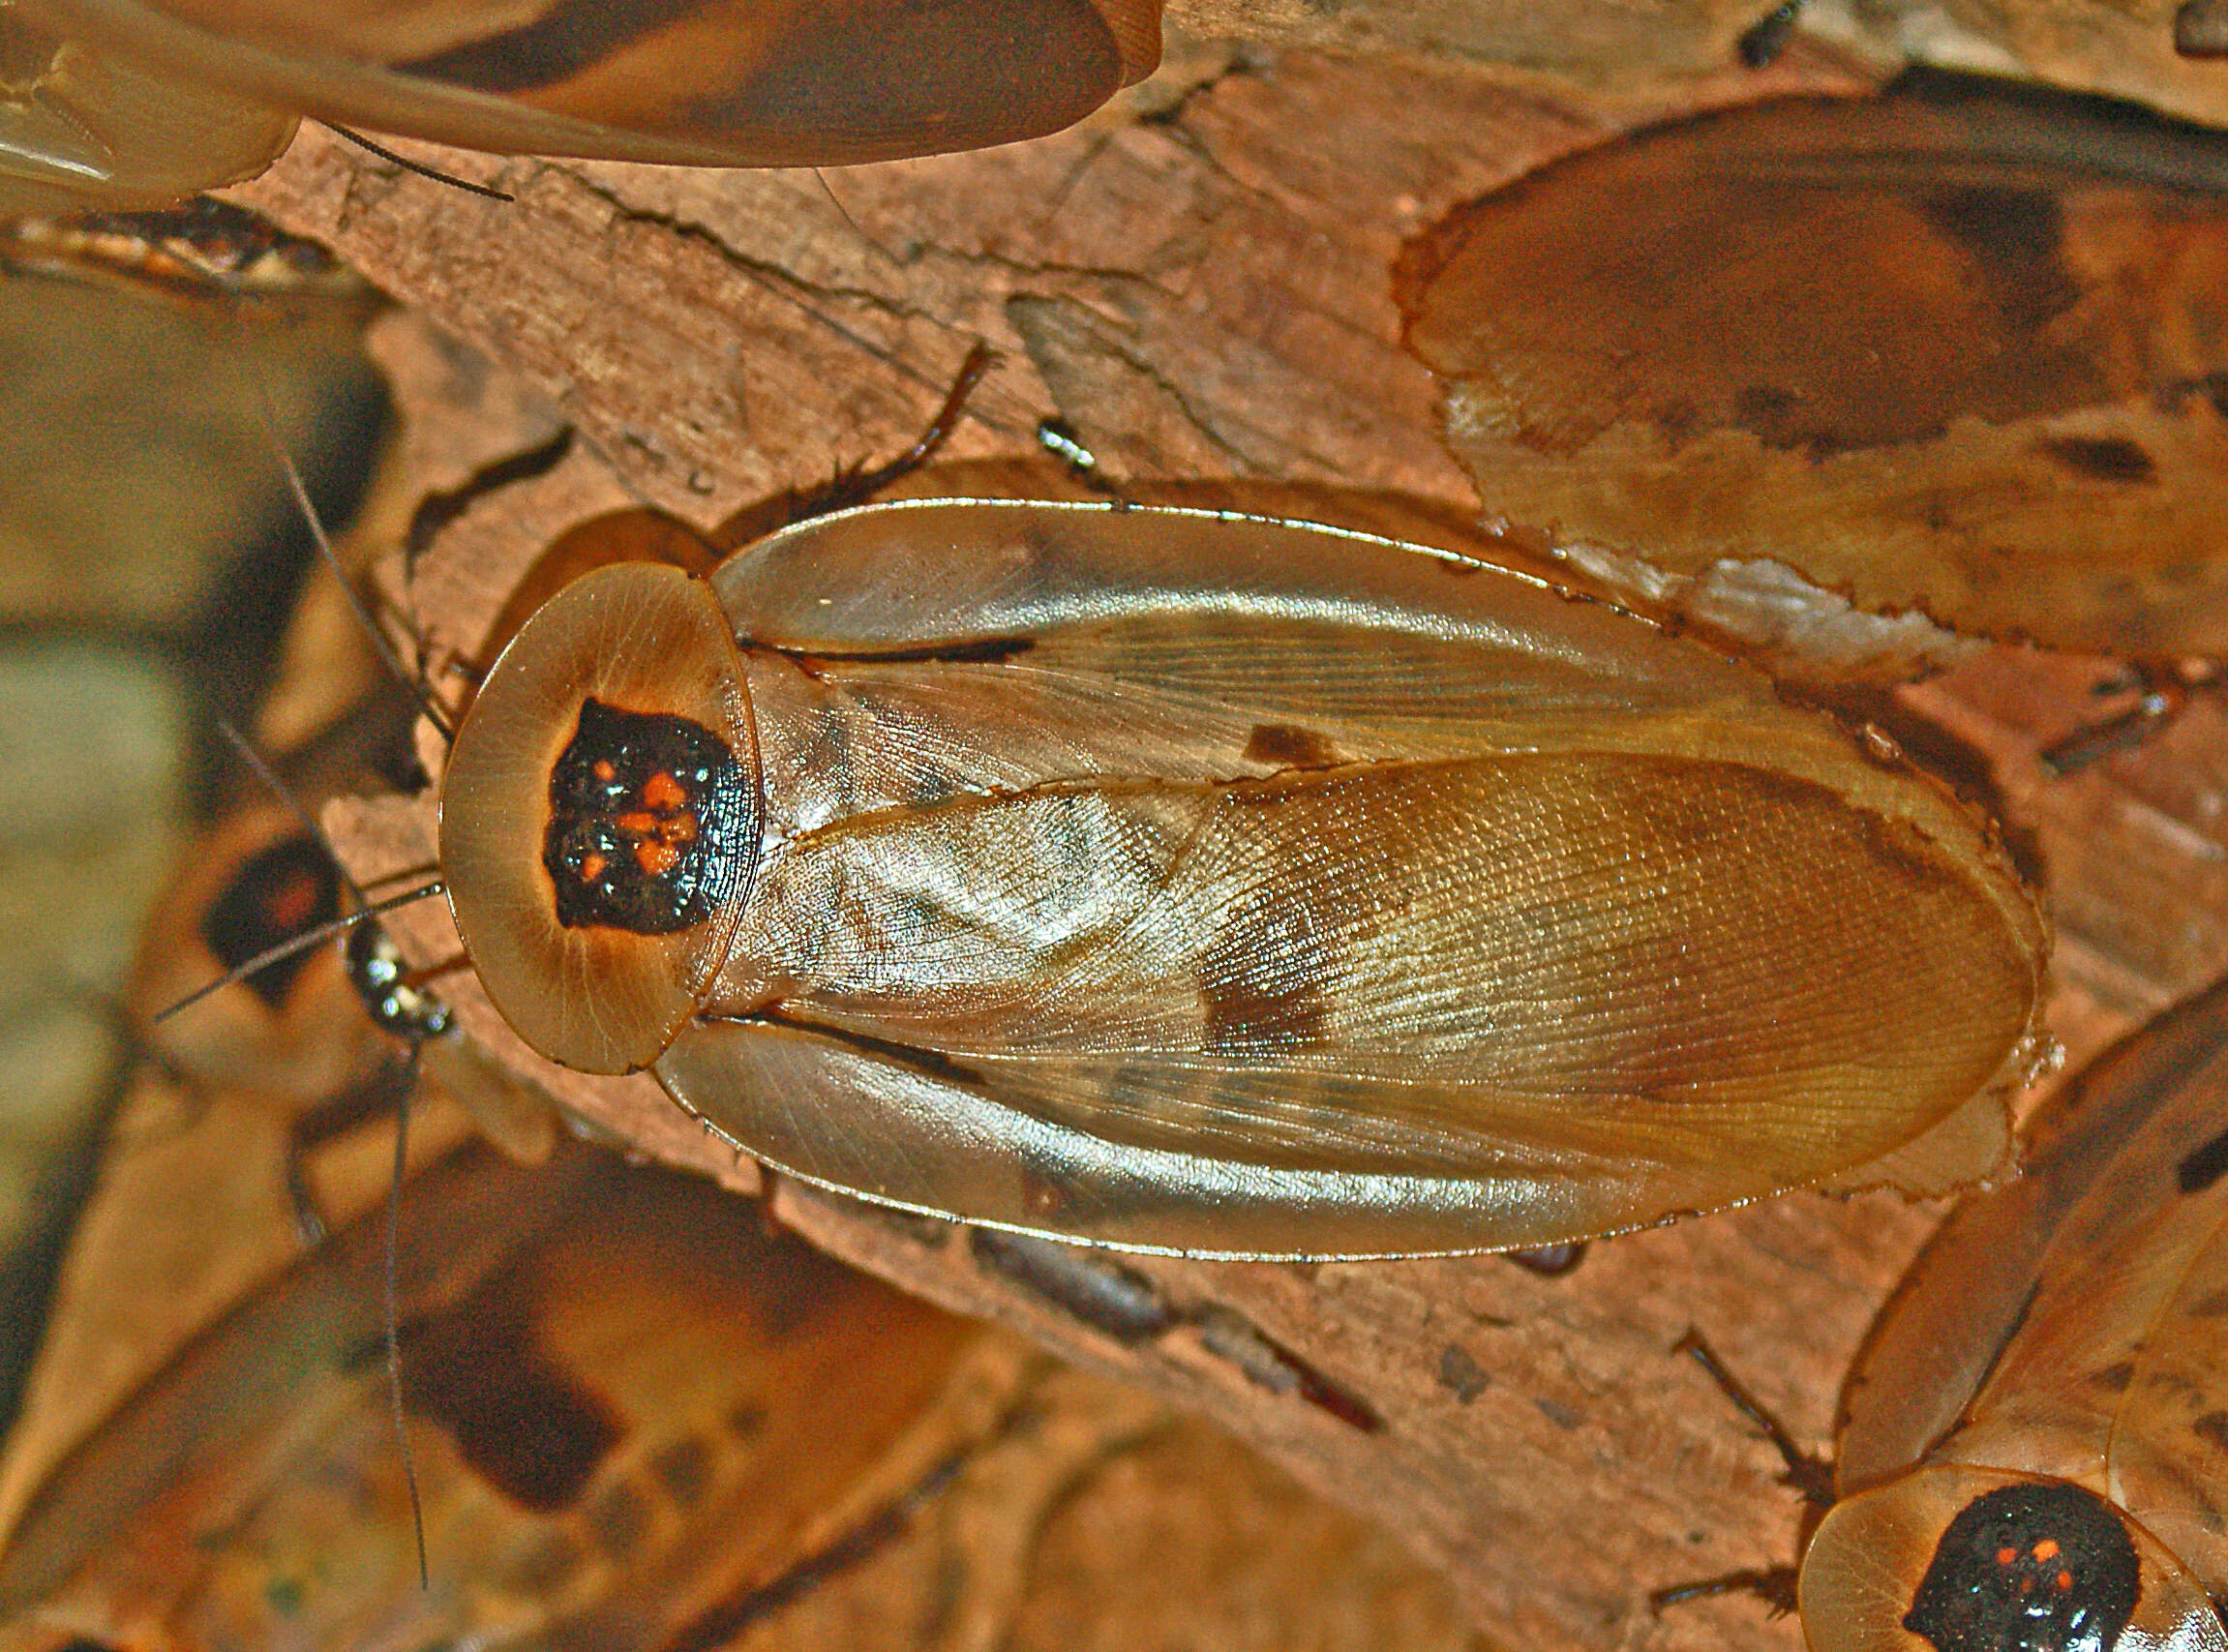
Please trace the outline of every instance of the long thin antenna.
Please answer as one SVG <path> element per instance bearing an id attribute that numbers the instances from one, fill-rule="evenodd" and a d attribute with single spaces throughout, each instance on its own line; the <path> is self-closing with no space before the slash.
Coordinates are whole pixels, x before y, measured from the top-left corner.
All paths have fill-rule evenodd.
<path id="1" fill-rule="evenodd" d="M 217 728 L 235 753 L 264 786 L 289 810 L 312 842 L 317 847 L 359 906 L 370 906 L 370 897 L 346 867 L 312 813 L 262 754 L 226 717 L 217 717 Z"/>
<path id="2" fill-rule="evenodd" d="M 431 1588 L 422 1500 L 406 1421 L 399 1325 L 399 1244 L 402 1195 L 406 1169 L 409 1098 L 415 1085 L 421 1046 L 412 1041 L 407 1058 L 407 1081 L 401 1091 L 396 1107 L 394 1163 L 386 1218 L 383 1279 L 385 1315 L 384 1334 L 390 1412 L 411 1507 L 417 1565 L 422 1592 Z"/>
<path id="3" fill-rule="evenodd" d="M 274 400 L 259 362 L 251 354 L 246 356 L 256 390 L 259 413 L 293 498 L 309 527 L 318 553 L 335 579 L 359 628 L 387 671 L 411 694 L 424 714 L 447 741 L 453 739 L 453 732 L 444 713 L 422 681 L 403 666 L 343 567 L 293 458 L 280 435 Z"/>
<path id="4" fill-rule="evenodd" d="M 498 189 L 463 179 L 408 158 L 377 143 L 351 129 L 325 121 L 327 128 L 346 140 L 412 174 L 446 184 L 470 194 L 505 203 L 515 202 L 515 195 Z"/>
<path id="5" fill-rule="evenodd" d="M 376 902 L 293 937 L 256 955 L 160 1010 L 151 1019 L 157 1025 L 227 986 L 345 932 L 360 923 L 406 906 L 445 892 L 445 884 L 438 880 Z"/>

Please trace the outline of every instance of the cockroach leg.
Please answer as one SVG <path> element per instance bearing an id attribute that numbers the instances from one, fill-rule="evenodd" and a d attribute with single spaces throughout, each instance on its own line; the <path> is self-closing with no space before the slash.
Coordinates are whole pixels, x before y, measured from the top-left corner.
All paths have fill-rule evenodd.
<path id="1" fill-rule="evenodd" d="M 2053 777 L 2065 777 L 2104 758 L 2138 748 L 2181 715 L 2194 693 L 2218 686 L 2221 676 L 2218 668 L 2209 663 L 2192 666 L 2157 661 L 2137 661 L 2130 666 L 2125 680 L 2109 685 L 2109 692 L 2134 692 L 2134 704 L 2110 717 L 2081 727 L 2040 748 L 2036 761 Z"/>
<path id="2" fill-rule="evenodd" d="M 1586 1243 L 1576 1243 L 1513 1250 L 1501 1253 L 1502 1259 L 1542 1277 L 1552 1277 L 1563 1276 L 1575 1270 L 1584 1258 L 1587 1248 Z"/>
<path id="3" fill-rule="evenodd" d="M 839 467 L 827 483 L 810 490 L 790 489 L 748 506 L 723 522 L 706 537 L 723 556 L 776 530 L 870 501 L 875 496 L 931 459 L 953 434 L 975 388 L 1001 358 L 979 339 L 969 349 L 940 407 L 920 435 L 901 455 L 870 468 L 860 462 Z"/>
<path id="4" fill-rule="evenodd" d="M 495 201 L 512 203 L 516 198 L 513 195 L 496 188 L 467 181 L 424 164 L 413 161 L 346 127 L 326 122 L 328 129 L 346 141 L 406 171 Z"/>
<path id="5" fill-rule="evenodd" d="M 1803 1498 L 1820 1515 L 1831 1507 L 1835 1500 L 1832 1463 L 1797 1444 L 1779 1419 L 1733 1375 L 1698 1329 L 1690 1327 L 1671 1349 L 1672 1354 L 1690 1354 L 1737 1410 L 1758 1427 L 1781 1456 L 1785 1468 L 1779 1479 Z"/>
<path id="6" fill-rule="evenodd" d="M 370 1119 L 392 1110 L 397 1104 L 398 1086 L 407 1077 L 400 1064 L 389 1063 L 362 1083 L 357 1084 L 296 1118 L 286 1143 L 283 1175 L 296 1231 L 306 1250 L 321 1246 L 330 1231 L 308 1177 L 308 1160 L 323 1145 L 346 1134 Z"/>
<path id="7" fill-rule="evenodd" d="M 1768 1568 L 1741 1570 L 1652 1591 L 1647 1598 L 1652 1613 L 1693 1600 L 1735 1593 L 1750 1593 L 1766 1604 L 1771 1617 L 1789 1616 L 1797 1609 L 1798 1568 L 1791 1566 L 1773 1566 Z"/>

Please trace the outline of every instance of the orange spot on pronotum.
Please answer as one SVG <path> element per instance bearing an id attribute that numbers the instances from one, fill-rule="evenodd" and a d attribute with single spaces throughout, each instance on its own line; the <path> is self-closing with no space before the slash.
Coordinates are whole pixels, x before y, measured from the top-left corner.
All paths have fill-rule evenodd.
<path id="1" fill-rule="evenodd" d="M 2032 1550 L 2033 1557 L 2038 1561 L 2045 1562 L 2057 1556 L 2061 1551 L 2061 1547 L 2056 1540 L 2046 1538 L 2036 1543 Z"/>
<path id="2" fill-rule="evenodd" d="M 581 881 L 585 884 L 592 884 L 600 879 L 607 865 L 606 858 L 599 853 L 590 852 L 583 857 L 580 866 Z"/>
<path id="3" fill-rule="evenodd" d="M 647 875 L 654 877 L 662 876 L 671 871 L 680 858 L 679 852 L 669 845 L 654 841 L 646 841 L 636 846 L 634 853 L 638 866 Z"/>
<path id="4" fill-rule="evenodd" d="M 643 799 L 649 808 L 668 812 L 680 808 L 687 800 L 687 792 L 668 771 L 660 770 L 649 777 L 642 789 Z"/>
<path id="5" fill-rule="evenodd" d="M 617 771 L 615 766 L 609 760 L 598 760 L 591 765 L 591 770 L 596 779 L 607 784 L 616 779 Z"/>
<path id="6" fill-rule="evenodd" d="M 2056 1589 L 2061 1593 L 2065 1593 L 2070 1591 L 2073 1585 L 2073 1577 L 2069 1571 L 2062 1569 L 2056 1576 L 2054 1580 Z"/>
<path id="7" fill-rule="evenodd" d="M 2016 1549 L 2007 1546 L 1998 1549 L 1996 1556 L 1997 1564 L 2001 1567 L 2008 1567 L 2013 1564 L 2017 1557 Z"/>
<path id="8" fill-rule="evenodd" d="M 615 823 L 621 830 L 640 835 L 648 835 L 656 829 L 656 819 L 648 813 L 636 811 L 617 816 Z"/>

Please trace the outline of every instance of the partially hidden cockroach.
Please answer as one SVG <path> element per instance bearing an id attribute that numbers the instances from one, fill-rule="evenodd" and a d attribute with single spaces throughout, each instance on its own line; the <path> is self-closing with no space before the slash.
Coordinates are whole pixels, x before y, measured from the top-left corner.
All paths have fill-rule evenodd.
<path id="1" fill-rule="evenodd" d="M 1059 131 L 1151 71 L 1159 59 L 1159 0 L 706 0 L 680 7 L 633 0 L 535 10 L 478 1 L 433 10 L 336 9 L 282 0 L 13 0 L 0 15 L 0 211 L 148 206 L 255 173 L 286 146 L 299 113 L 482 150 L 727 166 L 839 165 L 995 145 Z"/>
<path id="2" fill-rule="evenodd" d="M 1562 160 L 1454 213 L 1413 251 L 1404 279 L 1409 345 L 1446 383 L 1447 436 L 1491 511 L 1546 530 L 1575 565 L 1659 599 L 1670 586 L 1695 610 L 1736 609 L 1739 579 L 1767 563 L 1795 569 L 1828 607 L 1927 616 L 1956 632 L 2146 661 L 2228 653 L 2228 138 L 2129 107 L 1976 79 L 1918 74 L 1878 99 L 1787 99 L 1676 123 Z M 1769 583 L 1749 601 L 1761 627 L 1786 627 L 1795 593 Z"/>
<path id="3" fill-rule="evenodd" d="M 929 1472 L 982 1432 L 947 1393 L 977 1334 L 968 1324 L 765 1230 L 758 1210 L 708 1183 L 568 1141 L 531 1171 L 471 1145 L 416 1178 L 399 1266 L 430 1570 L 424 1583 L 396 1534 L 411 1504 L 375 1360 L 385 1247 L 376 1219 L 347 1227 L 196 1337 L 59 1463 L 24 1509 L 0 1558 L 0 1643 L 20 1652 L 96 1645 L 203 1652 L 225 1647 L 570 1644 L 634 1652 L 717 1646 L 792 1595 L 827 1541 L 828 1515 L 870 1493 L 902 1523 L 910 1488 L 943 1483 Z"/>
<path id="4" fill-rule="evenodd" d="M 1972 1652 L 1976 1649 L 2221 1652 L 2228 1640 L 2214 1602 L 2228 1597 L 2228 1420 L 2220 1317 L 2228 1288 L 2228 981 L 2159 1017 L 2093 1062 L 2030 1126 L 2025 1176 L 1960 1203 L 1929 1243 L 1872 1330 L 1844 1393 L 1828 1508 L 1802 1555 L 1798 1601 L 1811 1652 Z"/>
<path id="5" fill-rule="evenodd" d="M 967 500 L 867 506 L 787 528 L 696 578 L 673 566 L 621 562 L 575 580 L 524 623 L 469 705 L 441 783 L 439 847 L 455 924 L 494 1005 L 536 1052 L 589 1074 L 645 1068 L 715 1131 L 790 1175 L 906 1209 L 1112 1246 L 1226 1255 L 1370 1255 L 1553 1246 L 1855 1172 L 1953 1117 L 1967 1181 L 1993 1164 L 2002 1125 L 1972 1130 L 1969 1100 L 2025 1078 L 2034 1058 L 2044 926 L 1983 820 L 1877 744 L 1781 701 L 1762 674 L 1625 613 L 1484 562 L 1323 526 L 1195 510 Z"/>

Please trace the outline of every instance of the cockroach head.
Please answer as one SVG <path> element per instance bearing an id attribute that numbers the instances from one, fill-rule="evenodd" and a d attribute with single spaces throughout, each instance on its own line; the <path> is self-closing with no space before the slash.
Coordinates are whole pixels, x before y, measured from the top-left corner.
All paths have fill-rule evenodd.
<path id="1" fill-rule="evenodd" d="M 615 1074 L 647 1066 L 677 1034 L 722 963 L 738 919 L 760 842 L 762 807 L 754 724 L 733 631 L 708 586 L 672 567 L 634 563 L 600 569 L 575 582 L 533 615 L 497 661 L 458 733 L 443 784 L 439 838 L 453 913 L 467 953 L 492 1000 L 515 1031 L 544 1056 L 581 1071 Z"/>

